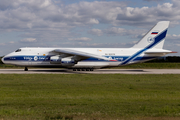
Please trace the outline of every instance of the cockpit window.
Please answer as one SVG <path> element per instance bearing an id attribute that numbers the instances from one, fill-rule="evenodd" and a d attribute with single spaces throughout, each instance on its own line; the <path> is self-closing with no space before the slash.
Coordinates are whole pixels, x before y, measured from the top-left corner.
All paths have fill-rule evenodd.
<path id="1" fill-rule="evenodd" d="M 20 52 L 21 50 L 22 49 L 18 49 L 14 52 Z"/>

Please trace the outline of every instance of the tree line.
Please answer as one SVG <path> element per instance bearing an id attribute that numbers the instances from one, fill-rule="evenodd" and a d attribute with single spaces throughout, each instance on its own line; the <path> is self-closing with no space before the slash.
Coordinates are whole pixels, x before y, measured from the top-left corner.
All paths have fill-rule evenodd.
<path id="1" fill-rule="evenodd" d="M 149 61 L 147 62 L 150 63 L 160 63 L 169 62 L 173 62 L 177 63 L 180 62 L 180 56 L 167 56 L 163 57 L 160 57 L 156 59 Z"/>

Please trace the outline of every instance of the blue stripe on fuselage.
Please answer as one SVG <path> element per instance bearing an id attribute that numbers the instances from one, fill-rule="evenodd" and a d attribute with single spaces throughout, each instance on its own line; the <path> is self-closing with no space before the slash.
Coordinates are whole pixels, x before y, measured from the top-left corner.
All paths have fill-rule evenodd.
<path id="1" fill-rule="evenodd" d="M 48 61 L 46 62 L 50 61 L 50 57 L 52 56 L 12 56 L 10 57 L 6 57 L 5 56 L 4 61 L 28 61 L 26 62 L 31 61 L 35 61 L 33 62 L 40 61 Z M 108 58 L 112 57 L 111 58 L 120 62 L 122 62 L 129 58 L 131 56 L 104 56 Z M 89 58 L 82 61 L 83 62 L 103 62 L 101 61 L 107 62 L 106 60 L 102 60 L 94 58 Z M 134 61 L 141 60 L 146 60 L 155 58 L 157 57 L 145 57 L 142 56 L 135 58 Z M 113 60 L 112 62 L 114 62 Z"/>
<path id="2" fill-rule="evenodd" d="M 10 57 L 6 57 L 5 56 L 4 61 L 50 61 L 50 57 L 52 56 L 11 56 Z"/>

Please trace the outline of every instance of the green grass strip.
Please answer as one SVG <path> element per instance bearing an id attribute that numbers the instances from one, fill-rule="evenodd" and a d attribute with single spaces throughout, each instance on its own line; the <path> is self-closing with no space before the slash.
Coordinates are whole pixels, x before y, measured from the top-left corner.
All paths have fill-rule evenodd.
<path id="1" fill-rule="evenodd" d="M 70 75 L 58 74 L 60 75 L 52 74 L 46 74 L 24 75 L 12 74 L 6 75 L 0 74 L 0 118 L 7 119 L 68 119 L 113 119 L 124 118 L 131 119 L 129 118 L 158 117 L 180 117 L 180 75 L 134 75 L 112 74 L 103 75 L 83 74 L 76 74 Z"/>

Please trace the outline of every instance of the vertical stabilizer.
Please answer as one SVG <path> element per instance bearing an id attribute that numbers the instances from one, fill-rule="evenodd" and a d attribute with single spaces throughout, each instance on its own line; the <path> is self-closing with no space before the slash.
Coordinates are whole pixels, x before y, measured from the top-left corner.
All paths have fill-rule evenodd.
<path id="1" fill-rule="evenodd" d="M 167 30 L 169 25 L 169 21 L 161 21 L 159 22 L 144 36 L 138 43 L 133 46 L 133 48 L 153 48 L 162 49 L 164 44 L 165 39 L 167 32 Z"/>

